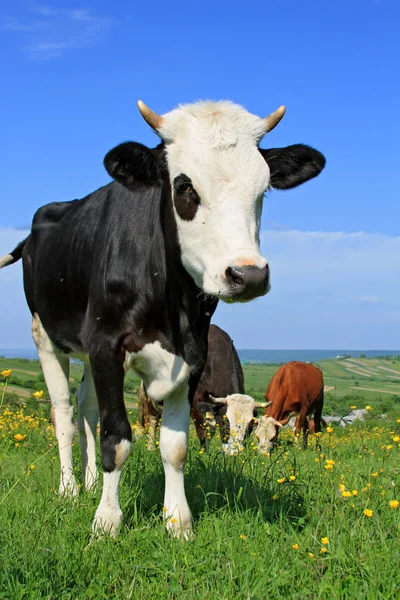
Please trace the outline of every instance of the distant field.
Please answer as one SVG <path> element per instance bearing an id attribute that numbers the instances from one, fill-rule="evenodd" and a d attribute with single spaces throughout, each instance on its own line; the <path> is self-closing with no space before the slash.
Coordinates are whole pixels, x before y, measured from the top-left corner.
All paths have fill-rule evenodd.
<path id="1" fill-rule="evenodd" d="M 325 414 L 338 415 L 342 416 L 350 411 L 350 405 L 357 405 L 359 409 L 367 404 L 375 403 L 376 411 L 387 413 L 389 411 L 400 412 L 400 360 L 393 359 L 389 360 L 381 358 L 375 359 L 329 359 L 314 363 L 323 371 L 325 386 L 332 389 L 325 393 Z M 256 397 L 262 399 L 272 377 L 279 367 L 275 365 L 243 365 L 247 393 Z M 355 374 L 351 369 L 359 371 Z"/>
<path id="2" fill-rule="evenodd" d="M 325 393 L 325 405 L 324 414 L 344 416 L 350 412 L 350 406 L 355 405 L 360 408 L 368 404 L 372 404 L 376 414 L 392 412 L 396 415 L 400 410 L 400 360 L 380 358 L 376 359 L 330 359 L 314 363 L 323 370 L 325 386 L 331 391 Z M 45 390 L 44 400 L 49 400 L 39 362 L 23 359 L 8 359 L 0 358 L 0 370 L 11 368 L 13 372 L 9 382 L 10 386 L 7 397 L 19 397 L 25 403 L 34 391 Z M 245 378 L 246 392 L 257 399 L 262 400 L 272 377 L 279 367 L 275 364 L 247 364 L 243 366 Z M 132 371 L 127 374 L 125 382 L 125 399 L 127 407 L 134 410 L 137 404 L 137 394 L 140 383 L 139 379 Z M 72 393 L 76 391 L 82 376 L 82 365 L 71 364 L 70 383 Z"/>

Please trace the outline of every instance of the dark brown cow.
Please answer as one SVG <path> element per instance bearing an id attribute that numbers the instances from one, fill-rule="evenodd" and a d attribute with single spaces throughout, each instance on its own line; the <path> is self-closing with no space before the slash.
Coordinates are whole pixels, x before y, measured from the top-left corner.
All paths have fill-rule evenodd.
<path id="1" fill-rule="evenodd" d="M 265 415 L 259 419 L 255 433 L 259 440 L 259 449 L 270 451 L 277 439 L 279 428 L 287 424 L 294 414 L 298 415 L 295 424 L 294 431 L 295 437 L 299 435 L 302 428 L 303 432 L 304 447 L 307 447 L 308 427 L 309 429 L 308 415 L 314 415 L 313 426 L 315 432 L 321 432 L 321 418 L 323 406 L 324 386 L 322 371 L 318 368 L 311 364 L 296 361 L 292 361 L 280 367 L 273 377 L 268 387 L 265 397 L 271 404 L 266 408 Z"/>
<path id="2" fill-rule="evenodd" d="M 208 350 L 206 364 L 195 392 L 191 412 L 191 416 L 195 424 L 197 434 L 202 448 L 206 447 L 208 439 L 214 434 L 217 423 L 220 428 L 224 452 L 231 454 L 238 452 L 243 445 L 245 439 L 252 429 L 256 414 L 254 410 L 267 406 L 264 402 L 259 403 L 249 396 L 245 395 L 243 371 L 237 352 L 229 335 L 216 325 L 210 325 L 208 335 Z M 157 403 L 148 397 L 142 382 L 139 395 L 139 419 L 142 425 L 148 429 L 148 449 L 154 448 L 154 439 L 156 427 L 160 421 L 162 412 L 162 403 Z"/>

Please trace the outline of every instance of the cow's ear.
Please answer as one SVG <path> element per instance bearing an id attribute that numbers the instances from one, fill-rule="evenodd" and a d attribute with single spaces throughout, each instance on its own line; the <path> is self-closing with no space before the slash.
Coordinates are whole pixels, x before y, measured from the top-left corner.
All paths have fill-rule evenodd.
<path id="1" fill-rule="evenodd" d="M 109 175 L 114 179 L 129 189 L 133 190 L 139 185 L 150 184 L 161 181 L 161 166 L 156 153 L 142 144 L 134 142 L 126 142 L 117 146 L 108 152 L 104 159 L 104 165 Z"/>
<path id="2" fill-rule="evenodd" d="M 260 149 L 261 153 L 268 165 L 270 170 L 270 184 L 272 188 L 283 190 L 293 188 L 317 176 L 323 169 L 326 163 L 326 159 L 320 152 L 309 146 L 298 144 L 287 146 L 288 147 L 267 149 Z"/>
<path id="3" fill-rule="evenodd" d="M 210 412 L 214 413 L 214 411 L 212 405 L 209 403 L 203 402 L 199 402 L 197 406 L 196 405 L 196 410 L 200 412 L 200 413 L 204 415 L 208 412 Z"/>

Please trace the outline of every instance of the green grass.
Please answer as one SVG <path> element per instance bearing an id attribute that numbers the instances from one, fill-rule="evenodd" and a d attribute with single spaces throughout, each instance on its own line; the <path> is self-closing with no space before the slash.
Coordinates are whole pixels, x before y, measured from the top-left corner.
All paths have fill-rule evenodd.
<path id="1" fill-rule="evenodd" d="M 166 537 L 162 521 L 163 491 L 163 472 L 159 452 L 147 452 L 144 436 L 134 443 L 122 477 L 121 506 L 125 516 L 118 539 L 90 540 L 91 523 L 100 497 L 100 489 L 93 496 L 82 490 L 76 502 L 57 497 L 59 465 L 53 430 L 47 423 L 49 404 L 20 399 L 26 408 L 10 403 L 8 395 L 0 415 L 0 599 L 161 599 L 324 599 L 399 599 L 400 592 L 400 509 L 390 508 L 389 500 L 400 500 L 400 443 L 392 441 L 400 435 L 398 406 L 393 402 L 393 416 L 383 421 L 370 419 L 365 425 L 323 434 L 318 441 L 313 437 L 307 452 L 295 445 L 289 432 L 281 436 L 281 446 L 269 457 L 258 453 L 253 438 L 239 457 L 221 456 L 219 439 L 213 439 L 210 454 L 201 454 L 191 425 L 190 450 L 186 470 L 187 497 L 194 516 L 195 541 L 188 543 Z M 245 368 L 247 391 L 254 390 L 261 398 L 275 367 L 250 366 Z M 339 484 L 358 494 L 348 499 L 341 496 Z M 74 449 L 76 472 L 81 473 L 77 437 Z M 0 362 L 0 370 L 6 367 L 18 370 L 18 364 L 10 361 Z M 36 370 L 38 365 L 20 365 L 19 369 Z M 327 458 L 335 462 L 331 470 L 325 469 Z M 371 519 L 363 514 L 366 507 L 374 512 Z M 18 434 L 27 436 L 19 442 L 13 437 Z M 322 537 L 329 537 L 329 545 L 321 544 Z M 134 390 L 138 382 L 133 379 L 128 382 Z M 379 414 L 375 403 L 371 401 L 374 413 Z M 130 418 L 134 421 L 136 411 L 130 411 Z"/>

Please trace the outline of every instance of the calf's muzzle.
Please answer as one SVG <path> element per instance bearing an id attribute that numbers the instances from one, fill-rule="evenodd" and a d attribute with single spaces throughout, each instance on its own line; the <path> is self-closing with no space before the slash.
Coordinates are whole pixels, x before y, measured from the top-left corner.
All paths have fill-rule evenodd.
<path id="1" fill-rule="evenodd" d="M 225 272 L 226 279 L 228 283 L 233 296 L 238 297 L 242 300 L 249 300 L 263 295 L 268 291 L 270 275 L 268 264 L 264 268 L 260 268 L 254 265 L 247 265 L 245 266 L 236 266 L 228 267 Z"/>

